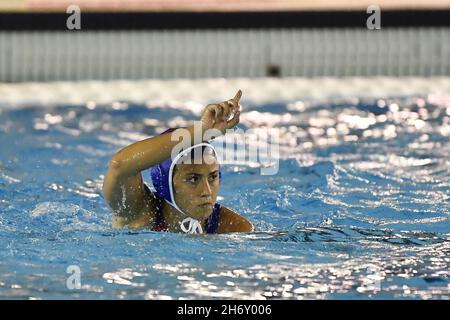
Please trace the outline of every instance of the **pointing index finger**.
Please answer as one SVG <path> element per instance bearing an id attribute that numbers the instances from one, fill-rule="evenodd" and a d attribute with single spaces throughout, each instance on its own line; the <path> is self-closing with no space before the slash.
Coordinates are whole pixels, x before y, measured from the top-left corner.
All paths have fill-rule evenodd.
<path id="1" fill-rule="evenodd" d="M 236 94 L 233 99 L 236 104 L 238 104 L 240 99 L 242 95 L 242 90 L 241 92 L 240 88 Z"/>

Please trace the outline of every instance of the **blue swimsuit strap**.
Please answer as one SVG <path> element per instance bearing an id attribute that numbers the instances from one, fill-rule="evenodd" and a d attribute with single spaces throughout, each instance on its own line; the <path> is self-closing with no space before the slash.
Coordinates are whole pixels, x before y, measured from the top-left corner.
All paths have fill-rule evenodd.
<path id="1" fill-rule="evenodd" d="M 206 232 L 211 234 L 213 233 L 217 233 L 218 226 L 219 222 L 220 214 L 220 209 L 221 205 L 217 203 L 215 203 L 214 208 L 212 213 L 207 219 L 207 228 Z"/>

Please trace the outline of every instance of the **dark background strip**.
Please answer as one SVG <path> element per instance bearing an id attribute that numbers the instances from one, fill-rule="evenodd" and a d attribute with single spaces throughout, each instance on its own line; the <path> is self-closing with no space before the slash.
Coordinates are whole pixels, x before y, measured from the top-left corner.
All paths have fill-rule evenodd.
<path id="1" fill-rule="evenodd" d="M 366 21 L 369 16 L 365 11 L 328 11 L 290 12 L 208 12 L 196 13 L 192 12 L 136 13 L 81 13 L 81 28 L 86 31 L 97 30 L 165 30 L 200 29 L 236 29 L 291 28 L 366 28 Z M 67 30 L 65 23 L 70 14 L 62 13 L 0 13 L 0 30 L 20 31 Z M 450 26 L 450 10 L 411 10 L 385 11 L 381 10 L 381 27 L 431 27 Z"/>

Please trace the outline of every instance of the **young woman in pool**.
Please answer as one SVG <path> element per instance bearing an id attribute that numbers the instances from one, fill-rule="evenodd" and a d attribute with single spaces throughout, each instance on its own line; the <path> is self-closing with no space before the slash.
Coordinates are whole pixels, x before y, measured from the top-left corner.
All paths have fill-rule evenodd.
<path id="1" fill-rule="evenodd" d="M 104 181 L 103 190 L 105 199 L 114 212 L 113 219 L 113 227 L 117 228 L 126 227 L 134 229 L 146 228 L 157 231 L 163 231 L 195 233 L 212 233 L 249 232 L 253 231 L 253 225 L 243 217 L 216 202 L 221 176 L 221 171 L 214 148 L 207 141 L 196 145 L 193 137 L 188 146 L 173 157 L 172 151 L 180 141 L 172 141 L 171 136 L 174 129 L 169 129 L 160 135 L 131 144 L 115 154 L 109 164 L 109 168 Z M 229 129 L 237 125 L 240 117 L 239 103 L 242 93 L 240 89 L 233 99 L 217 104 L 211 104 L 205 107 L 200 118 L 200 125 L 202 133 L 210 129 L 218 129 L 222 135 Z M 151 168 L 152 182 L 157 192 L 152 192 L 143 182 L 141 171 Z M 190 137 L 194 136 L 194 125 L 183 129 L 189 131 Z M 201 152 L 197 152 L 199 147 Z"/>

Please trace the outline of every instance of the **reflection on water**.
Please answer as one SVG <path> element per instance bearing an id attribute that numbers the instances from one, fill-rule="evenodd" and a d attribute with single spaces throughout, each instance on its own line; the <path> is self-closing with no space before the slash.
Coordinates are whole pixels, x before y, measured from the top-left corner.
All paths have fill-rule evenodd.
<path id="1" fill-rule="evenodd" d="M 450 298 L 450 191 L 450 96 L 416 96 L 378 99 L 330 98 L 324 100 L 244 106 L 240 128 L 278 128 L 280 132 L 280 152 L 279 173 L 273 176 L 260 176 L 258 165 L 238 163 L 224 166 L 224 178 L 220 195 L 221 202 L 243 214 L 255 223 L 258 232 L 247 234 L 196 236 L 149 232 L 116 231 L 111 229 L 111 214 L 102 197 L 101 188 L 107 164 L 112 154 L 125 145 L 161 132 L 169 126 L 184 126 L 197 118 L 202 107 L 195 103 L 162 106 L 154 103 L 138 106 L 119 101 L 109 105 L 100 105 L 93 101 L 81 106 L 16 109 L 2 112 L 0 120 L 0 253 L 0 297 L 37 299 L 46 298 L 190 299 L 201 298 L 278 299 Z M 81 290 L 69 290 L 66 286 L 68 265 L 78 265 L 82 271 Z"/>

